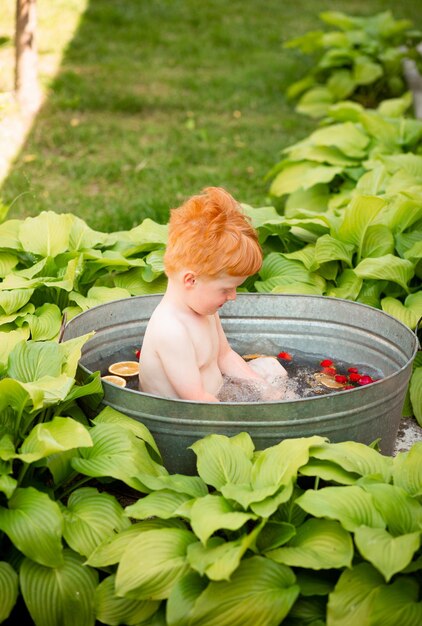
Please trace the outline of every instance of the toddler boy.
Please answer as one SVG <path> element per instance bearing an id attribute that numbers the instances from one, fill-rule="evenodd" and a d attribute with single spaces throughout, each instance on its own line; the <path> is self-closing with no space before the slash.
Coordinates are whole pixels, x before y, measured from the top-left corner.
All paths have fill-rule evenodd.
<path id="1" fill-rule="evenodd" d="M 256 273 L 262 265 L 262 254 L 256 232 L 234 198 L 222 188 L 208 187 L 200 194 L 190 198 L 180 207 L 171 211 L 168 242 L 163 262 L 168 280 L 166 292 L 150 318 L 143 341 L 140 363 L 140 389 L 147 393 L 165 397 L 204 402 L 218 402 L 225 378 L 240 379 L 259 391 L 259 400 L 280 400 L 283 392 L 265 381 L 284 376 L 286 372 L 275 358 L 258 359 L 248 363 L 230 347 L 217 312 L 227 301 L 236 299 L 236 289 L 250 276 Z"/>

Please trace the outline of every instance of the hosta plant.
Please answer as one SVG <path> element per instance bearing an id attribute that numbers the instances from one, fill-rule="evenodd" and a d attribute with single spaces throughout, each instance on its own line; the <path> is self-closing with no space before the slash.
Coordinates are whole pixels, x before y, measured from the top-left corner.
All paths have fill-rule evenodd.
<path id="1" fill-rule="evenodd" d="M 359 623 L 396 623 L 417 624 L 422 618 L 420 591 L 422 510 L 420 470 L 422 444 L 415 444 L 411 451 L 395 458 L 385 457 L 368 446 L 352 442 L 332 444 L 320 437 L 286 440 L 263 451 L 256 451 L 248 434 L 242 433 L 233 438 L 212 434 L 191 446 L 197 456 L 198 476 L 140 476 L 141 480 L 152 492 L 125 508 L 125 514 L 134 523 L 98 545 L 87 558 L 87 566 L 103 569 L 104 577 L 96 592 L 97 618 L 105 624 L 157 624 L 172 626 L 253 626 L 304 625 L 346 626 L 359 616 Z M 142 612 L 144 620 L 135 622 L 135 610 Z"/>
<path id="2" fill-rule="evenodd" d="M 355 101 L 366 107 L 374 108 L 384 99 L 402 95 L 406 89 L 403 63 L 404 59 L 410 59 L 418 64 L 422 69 L 422 60 L 417 48 L 422 38 L 422 32 L 412 29 L 412 23 L 408 20 L 396 20 L 390 11 L 368 16 L 354 16 L 334 11 L 320 13 L 320 19 L 336 30 L 326 31 L 312 31 L 285 43 L 285 48 L 295 48 L 306 54 L 316 57 L 315 62 L 308 74 L 290 86 L 287 93 L 288 97 L 298 100 L 297 111 L 316 118 L 325 116 L 328 106 L 336 102 L 347 99 Z"/>
<path id="3" fill-rule="evenodd" d="M 90 335 L 66 342 L 19 340 L 9 353 L 4 377 L 0 381 L 0 623 L 11 615 L 14 622 L 27 623 L 26 609 L 36 626 L 78 625 L 89 626 L 95 622 L 94 596 L 101 576 L 97 569 L 84 566 L 84 560 L 98 544 L 120 530 L 126 529 L 131 525 L 115 496 L 107 493 L 101 481 L 118 481 L 144 493 L 149 491 L 138 478 L 143 474 L 153 477 L 168 474 L 160 462 L 160 455 L 153 438 L 145 427 L 115 412 L 104 410 L 91 424 L 77 402 L 84 397 L 85 405 L 95 410 L 103 395 L 99 373 L 95 374 L 82 385 L 77 385 L 74 378 L 82 346 Z"/>

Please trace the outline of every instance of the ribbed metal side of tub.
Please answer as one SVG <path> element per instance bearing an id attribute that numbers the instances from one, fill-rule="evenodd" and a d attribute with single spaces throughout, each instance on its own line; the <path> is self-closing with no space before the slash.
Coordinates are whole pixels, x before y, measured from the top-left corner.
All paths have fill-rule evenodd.
<path id="1" fill-rule="evenodd" d="M 104 403 L 144 423 L 156 439 L 166 466 L 172 472 L 193 473 L 195 468 L 194 454 L 188 448 L 194 441 L 211 433 L 233 435 L 246 430 L 252 436 L 257 449 L 263 449 L 285 438 L 321 435 L 332 441 L 354 440 L 369 444 L 379 437 L 382 453 L 392 454 L 398 429 L 413 358 L 417 349 L 417 338 L 413 332 L 394 318 L 374 308 L 348 301 L 316 296 L 265 294 L 240 294 L 235 302 L 225 305 L 220 315 L 226 333 L 233 348 L 240 353 L 276 354 L 281 350 L 295 350 L 325 356 L 351 363 L 365 364 L 382 371 L 382 380 L 368 386 L 321 396 L 271 403 L 201 403 L 179 400 L 171 400 L 104 383 Z M 94 371 L 103 369 L 103 362 L 126 346 L 131 350 L 140 345 L 150 316 L 162 296 L 135 297 L 98 306 L 74 318 L 65 328 L 64 341 L 94 330 L 96 335 L 85 344 L 79 368 L 79 375 L 83 378 Z"/>

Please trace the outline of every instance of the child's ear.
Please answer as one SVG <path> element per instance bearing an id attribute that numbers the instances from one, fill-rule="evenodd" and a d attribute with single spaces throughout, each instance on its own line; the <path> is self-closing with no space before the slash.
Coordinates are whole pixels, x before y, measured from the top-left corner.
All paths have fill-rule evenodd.
<path id="1" fill-rule="evenodd" d="M 184 274 L 183 279 L 183 283 L 185 287 L 191 288 L 195 285 L 197 276 L 194 272 L 188 271 Z"/>

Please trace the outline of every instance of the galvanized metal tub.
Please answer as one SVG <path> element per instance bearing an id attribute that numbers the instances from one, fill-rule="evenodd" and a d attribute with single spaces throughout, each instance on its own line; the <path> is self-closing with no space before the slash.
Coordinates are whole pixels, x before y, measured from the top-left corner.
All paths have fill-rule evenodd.
<path id="1" fill-rule="evenodd" d="M 333 442 L 352 440 L 368 444 L 379 438 L 383 454 L 392 454 L 401 416 L 401 412 L 411 371 L 411 364 L 417 350 L 417 337 L 411 330 L 394 318 L 374 308 L 354 302 L 327 297 L 273 294 L 239 294 L 236 301 L 226 304 L 219 315 L 232 348 L 241 354 L 250 353 L 276 354 L 281 350 L 302 351 L 354 363 L 366 364 L 382 372 L 382 379 L 371 385 L 322 396 L 266 403 L 255 402 L 203 403 L 181 400 L 172 400 L 105 383 L 104 403 L 144 423 L 156 439 L 166 466 L 171 472 L 195 473 L 195 455 L 188 448 L 194 441 L 214 432 L 231 436 L 243 431 L 249 432 L 257 449 L 263 449 L 287 438 L 321 435 Z M 82 379 L 94 371 L 102 370 L 110 357 L 127 349 L 127 358 L 133 358 L 135 348 L 140 346 L 149 319 L 162 295 L 135 297 L 100 305 L 73 318 L 66 326 L 63 338 L 67 340 L 94 330 L 96 334 L 85 344 L 79 366 L 79 375 Z"/>

